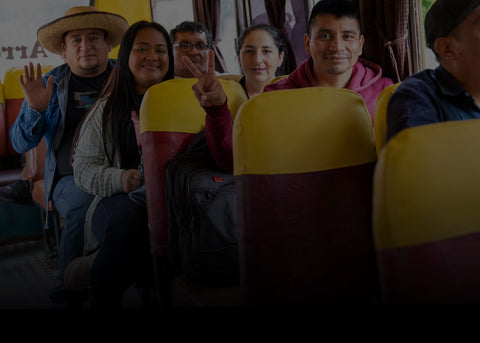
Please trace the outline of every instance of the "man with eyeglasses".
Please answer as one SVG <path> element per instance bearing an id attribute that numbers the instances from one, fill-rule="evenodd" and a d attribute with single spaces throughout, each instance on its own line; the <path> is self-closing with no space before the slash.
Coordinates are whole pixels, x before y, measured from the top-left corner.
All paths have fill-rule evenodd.
<path id="1" fill-rule="evenodd" d="M 202 23 L 189 21 L 184 21 L 171 30 L 170 35 L 173 45 L 175 77 L 178 78 L 193 78 L 194 76 L 191 72 L 181 60 L 182 56 L 187 56 L 202 73 L 206 73 L 208 64 L 208 55 L 207 53 L 211 45 L 212 38 L 210 33 L 206 27 Z"/>

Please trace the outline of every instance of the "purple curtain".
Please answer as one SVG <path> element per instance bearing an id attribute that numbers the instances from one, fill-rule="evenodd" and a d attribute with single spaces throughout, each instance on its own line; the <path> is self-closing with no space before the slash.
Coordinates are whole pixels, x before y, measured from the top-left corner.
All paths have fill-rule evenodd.
<path id="1" fill-rule="evenodd" d="M 285 14 L 286 0 L 264 0 L 266 12 L 267 12 L 269 23 L 273 26 L 279 29 L 284 35 L 286 39 L 287 43 L 287 49 L 283 64 L 279 71 L 279 75 L 290 74 L 296 67 L 296 60 L 294 52 L 288 35 L 285 28 Z"/>
<path id="2" fill-rule="evenodd" d="M 220 0 L 193 0 L 194 20 L 200 22 L 205 25 L 212 35 L 212 48 L 215 52 L 215 67 L 216 71 L 220 73 L 224 73 L 228 71 L 225 63 L 224 58 L 218 46 L 220 39 L 220 16 L 221 12 L 220 5 Z"/>
<path id="3" fill-rule="evenodd" d="M 411 75 L 413 69 L 409 41 L 408 31 L 409 21 L 409 0 L 355 0 L 354 2 L 358 6 L 360 15 L 362 28 L 365 36 L 364 56 L 368 59 L 382 66 L 385 76 L 389 77 L 395 82 L 399 82 Z"/>

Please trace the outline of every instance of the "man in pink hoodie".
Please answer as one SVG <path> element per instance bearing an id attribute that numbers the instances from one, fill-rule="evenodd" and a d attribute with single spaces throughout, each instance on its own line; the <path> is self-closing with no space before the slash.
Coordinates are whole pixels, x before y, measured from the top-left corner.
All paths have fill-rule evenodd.
<path id="1" fill-rule="evenodd" d="M 265 87 L 264 91 L 312 87 L 324 87 L 347 88 L 360 94 L 364 99 L 373 121 L 374 110 L 377 97 L 382 90 L 393 83 L 391 79 L 383 77 L 381 67 L 360 57 L 364 42 L 364 37 L 361 33 L 360 22 L 350 1 L 346 0 L 322 0 L 313 7 L 308 24 L 308 31 L 304 38 L 306 50 L 309 57 L 292 72 L 287 78 Z"/>
<path id="2" fill-rule="evenodd" d="M 265 87 L 264 92 L 278 90 L 312 87 L 324 87 L 347 88 L 360 94 L 363 98 L 372 118 L 372 125 L 376 99 L 382 90 L 393 83 L 391 79 L 383 77 L 381 67 L 360 57 L 361 56 L 365 37 L 361 34 L 360 21 L 351 2 L 347 0 L 322 0 L 314 6 L 310 15 L 307 33 L 304 38 L 306 50 L 309 57 L 301 64 L 286 78 Z M 215 54 L 210 50 L 209 55 L 209 66 L 207 73 L 203 74 L 187 59 L 182 60 L 199 80 L 193 87 L 195 95 L 206 112 L 206 134 L 208 145 L 215 160 L 222 169 L 229 171 L 233 169 L 232 136 L 232 117 L 227 105 L 226 96 L 219 82 L 215 77 L 213 59 Z"/>

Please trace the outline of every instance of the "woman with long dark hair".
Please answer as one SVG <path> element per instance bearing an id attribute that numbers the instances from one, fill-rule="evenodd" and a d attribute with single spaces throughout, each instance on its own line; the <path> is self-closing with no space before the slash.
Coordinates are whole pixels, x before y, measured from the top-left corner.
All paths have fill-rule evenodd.
<path id="1" fill-rule="evenodd" d="M 141 21 L 132 25 L 125 34 L 121 43 L 116 64 L 101 98 L 94 106 L 83 123 L 73 157 L 73 166 L 75 181 L 78 186 L 86 191 L 96 195 L 87 213 L 85 231 L 85 256 L 73 261 L 65 271 L 65 283 L 72 288 L 91 287 L 91 298 L 94 305 L 113 305 L 120 306 L 124 292 L 141 274 L 150 261 L 146 208 L 138 205 L 131 200 L 128 194 L 142 186 L 142 177 L 139 171 L 141 160 L 132 117 L 137 117 L 143 96 L 149 87 L 174 77 L 174 68 L 172 46 L 168 33 L 159 23 Z"/>

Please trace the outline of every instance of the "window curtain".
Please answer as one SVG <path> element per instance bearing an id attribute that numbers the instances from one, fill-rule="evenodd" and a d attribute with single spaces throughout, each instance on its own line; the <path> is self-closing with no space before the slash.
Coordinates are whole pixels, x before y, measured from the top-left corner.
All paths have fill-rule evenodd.
<path id="1" fill-rule="evenodd" d="M 362 28 L 365 36 L 364 57 L 382 66 L 384 75 L 391 78 L 395 82 L 399 82 L 412 74 L 413 67 L 408 35 L 409 19 L 409 0 L 354 0 L 359 9 Z"/>
<path id="2" fill-rule="evenodd" d="M 218 46 L 220 39 L 220 16 L 221 12 L 220 5 L 220 0 L 193 0 L 194 20 L 201 23 L 205 25 L 210 32 L 212 36 L 212 48 L 215 53 L 215 70 L 220 73 L 225 73 L 228 71 L 225 63 L 224 58 Z"/>
<path id="3" fill-rule="evenodd" d="M 289 38 L 285 28 L 285 14 L 286 0 L 264 0 L 265 7 L 270 25 L 271 25 L 279 29 L 284 35 L 287 42 L 287 48 L 286 55 L 284 58 L 284 62 L 278 73 L 280 75 L 290 74 L 296 67 L 296 60 L 294 52 Z"/>

